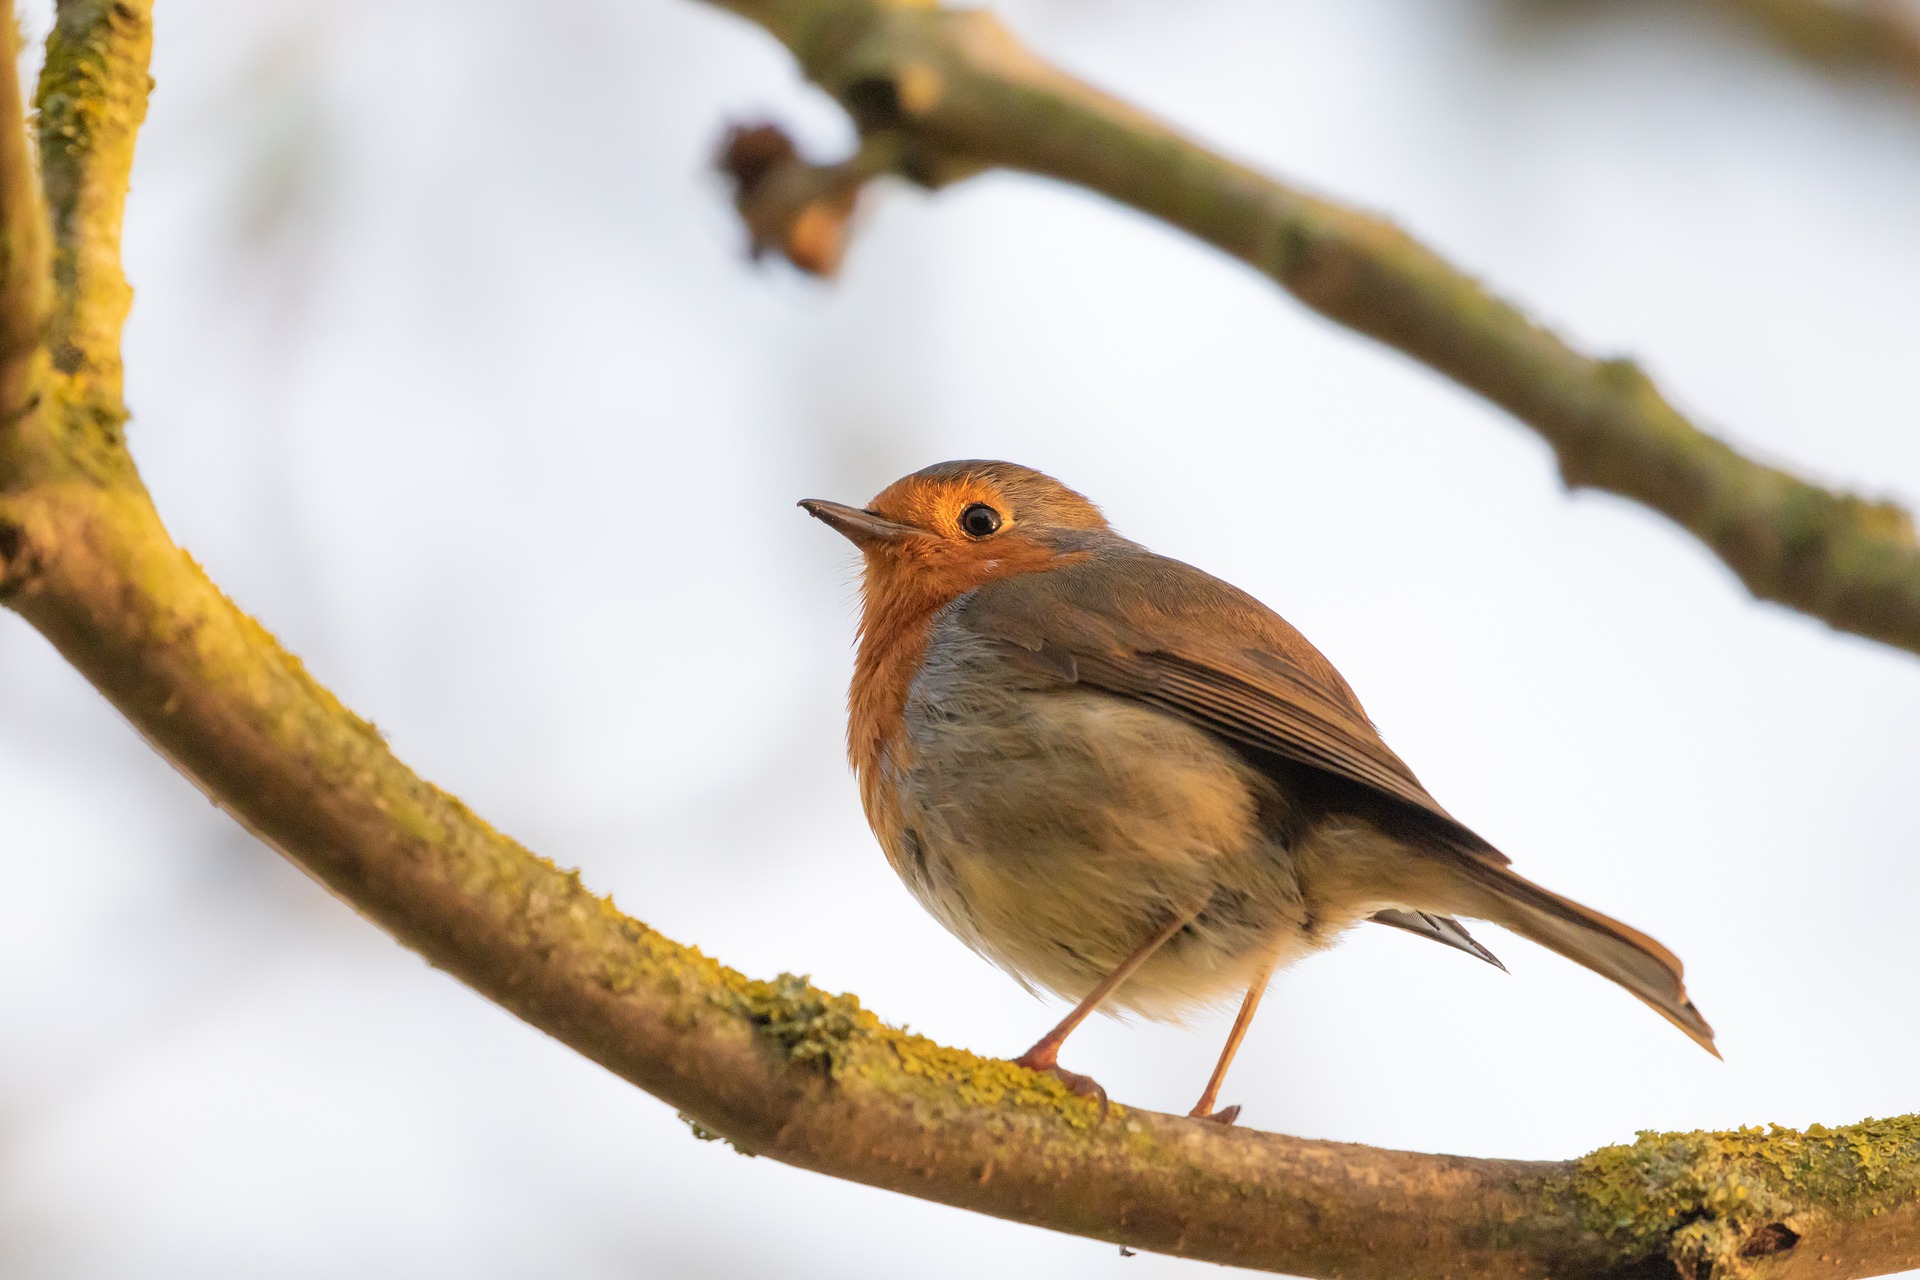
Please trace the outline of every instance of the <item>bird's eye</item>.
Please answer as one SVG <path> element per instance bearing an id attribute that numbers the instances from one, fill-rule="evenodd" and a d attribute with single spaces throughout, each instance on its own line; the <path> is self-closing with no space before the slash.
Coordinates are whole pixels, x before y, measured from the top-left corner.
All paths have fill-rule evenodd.
<path id="1" fill-rule="evenodd" d="M 966 508 L 961 514 L 959 521 L 961 529 L 969 536 L 975 538 L 984 538 L 994 534 L 1001 526 L 1003 517 L 993 508 L 985 504 L 977 503 Z"/>

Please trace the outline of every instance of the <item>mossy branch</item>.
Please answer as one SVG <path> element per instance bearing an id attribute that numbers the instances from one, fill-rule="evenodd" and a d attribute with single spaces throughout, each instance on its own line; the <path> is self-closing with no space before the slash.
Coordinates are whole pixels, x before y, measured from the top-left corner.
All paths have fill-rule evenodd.
<path id="1" fill-rule="evenodd" d="M 48 188 L 63 274 L 46 318 L 34 289 L 0 278 L 0 333 L 54 334 L 56 376 L 0 452 L 0 599 L 42 632 L 158 749 L 239 821 L 429 962 L 684 1112 L 698 1134 L 823 1173 L 1131 1247 L 1310 1276 L 1602 1277 L 1663 1274 L 1856 1277 L 1920 1264 L 1920 1120 L 1912 1117 L 1831 1131 L 1655 1135 L 1569 1163 L 1461 1159 L 1294 1139 L 1117 1107 L 1106 1117 L 1051 1078 L 935 1044 L 886 1025 L 851 997 L 825 994 L 797 977 L 755 982 L 657 933 L 501 834 L 395 759 L 376 730 L 342 706 L 172 543 L 126 456 L 119 429 L 117 331 L 126 304 L 113 245 L 145 83 L 144 9 L 65 6 L 56 40 L 80 39 L 88 54 L 51 62 L 41 96 L 75 122 Z M 9 208 L 25 186 L 24 148 L 0 147 L 0 179 Z"/>
<path id="2" fill-rule="evenodd" d="M 1016 169 L 1072 182 L 1157 217 L 1259 269 L 1325 316 L 1409 354 L 1507 410 L 1550 444 L 1567 485 L 1608 490 L 1659 511 L 1698 537 L 1759 597 L 1782 603 L 1845 630 L 1920 653 L 1920 548 L 1909 513 L 1896 506 L 1816 486 L 1784 470 L 1753 461 L 1687 420 L 1631 360 L 1586 357 L 1391 223 L 1281 183 L 1210 150 L 1166 125 L 1036 59 L 985 11 L 945 9 L 911 0 L 714 0 L 764 26 L 787 45 L 813 80 L 840 99 L 868 140 L 886 138 L 901 175 L 935 186 L 990 166 Z M 780 207 L 767 207 L 758 194 L 808 190 L 804 162 L 792 157 L 739 184 L 739 202 L 760 243 L 779 243 Z"/>

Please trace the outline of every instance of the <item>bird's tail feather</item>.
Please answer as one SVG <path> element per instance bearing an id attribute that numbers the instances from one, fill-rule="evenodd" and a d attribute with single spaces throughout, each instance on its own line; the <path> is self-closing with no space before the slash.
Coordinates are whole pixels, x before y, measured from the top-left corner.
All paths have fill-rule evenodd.
<path id="1" fill-rule="evenodd" d="M 1614 981 L 1657 1011 L 1717 1058 L 1713 1030 L 1686 995 L 1681 961 L 1653 939 L 1621 923 L 1526 880 L 1504 867 L 1465 855 L 1456 863 L 1469 887 L 1469 901 L 1458 904 L 1459 913 L 1494 922 Z"/>

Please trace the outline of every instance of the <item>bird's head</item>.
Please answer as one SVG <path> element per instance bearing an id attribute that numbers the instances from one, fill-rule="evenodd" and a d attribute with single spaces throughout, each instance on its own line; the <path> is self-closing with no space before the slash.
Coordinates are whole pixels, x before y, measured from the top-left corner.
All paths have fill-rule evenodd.
<path id="1" fill-rule="evenodd" d="M 934 608 L 994 579 L 1045 570 L 1088 553 L 1096 544 L 1114 537 L 1098 509 L 1086 498 L 1043 473 L 1007 462 L 970 460 L 936 464 L 894 482 L 863 509 L 823 500 L 804 500 L 798 505 L 854 542 L 866 561 L 863 589 L 869 611 L 881 603 Z"/>

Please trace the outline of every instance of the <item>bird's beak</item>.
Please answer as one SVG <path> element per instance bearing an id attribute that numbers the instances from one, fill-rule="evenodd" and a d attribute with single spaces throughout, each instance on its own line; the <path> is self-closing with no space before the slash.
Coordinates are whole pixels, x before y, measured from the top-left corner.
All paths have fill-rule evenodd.
<path id="1" fill-rule="evenodd" d="M 913 539 L 929 536 L 917 528 L 888 520 L 869 511 L 826 500 L 808 499 L 797 503 L 801 508 L 839 532 L 862 549 L 883 544 L 896 544 Z"/>

